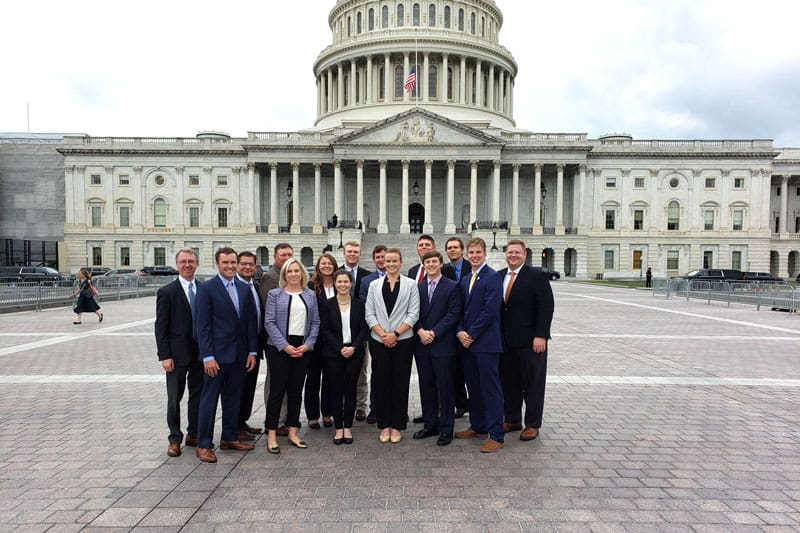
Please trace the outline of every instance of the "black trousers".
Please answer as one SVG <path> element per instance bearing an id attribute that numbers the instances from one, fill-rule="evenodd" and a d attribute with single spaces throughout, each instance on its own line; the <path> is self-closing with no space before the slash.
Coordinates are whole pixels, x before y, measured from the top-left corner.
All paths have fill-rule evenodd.
<path id="1" fill-rule="evenodd" d="M 407 414 L 411 368 L 414 346 L 414 338 L 399 341 L 394 348 L 387 348 L 382 343 L 371 338 L 369 343 L 372 360 L 372 386 L 375 391 L 374 405 L 372 409 L 376 418 L 378 429 L 391 428 L 401 430 L 406 429 L 408 415 Z"/>
<path id="2" fill-rule="evenodd" d="M 167 422 L 170 433 L 168 438 L 170 443 L 182 443 L 183 437 L 181 426 L 180 405 L 188 383 L 188 389 L 189 395 L 187 409 L 188 413 L 187 426 L 187 435 L 196 438 L 201 393 L 203 388 L 204 376 L 203 364 L 198 360 L 186 366 L 175 366 L 173 371 L 165 373 L 167 392 Z"/>
<path id="3" fill-rule="evenodd" d="M 536 353 L 528 346 L 527 348 L 511 348 L 500 355 L 500 374 L 504 397 L 504 406 L 505 422 L 514 424 L 522 422 L 522 405 L 524 400 L 525 406 L 524 426 L 529 427 L 540 428 L 542 423 L 547 369 L 547 352 Z"/>
<path id="4" fill-rule="evenodd" d="M 454 377 L 455 405 L 456 408 L 461 409 L 468 410 L 468 399 L 463 362 L 463 357 L 460 349 L 455 358 Z"/>
<path id="5" fill-rule="evenodd" d="M 341 356 L 333 357 L 324 357 L 324 363 L 325 371 L 329 377 L 331 392 L 330 399 L 335 428 L 339 429 L 352 427 L 356 406 L 356 395 L 357 385 L 363 362 L 363 357 L 354 356 L 347 358 Z"/>
<path id="6" fill-rule="evenodd" d="M 323 362 L 321 339 L 318 339 L 315 349 L 306 354 L 309 358 L 307 375 L 305 383 L 304 400 L 305 412 L 308 420 L 319 420 L 321 411 L 323 417 L 330 417 L 332 412 L 331 409 L 331 388 L 330 379 L 326 367 Z"/>
<path id="7" fill-rule="evenodd" d="M 260 359 L 257 355 L 255 367 L 251 371 L 246 374 L 242 398 L 240 404 L 238 427 L 242 429 L 252 414 L 252 411 L 259 373 L 260 365 Z"/>
<path id="8" fill-rule="evenodd" d="M 287 401 L 287 409 L 286 426 L 291 427 L 300 427 L 299 417 L 302 400 L 303 387 L 307 371 L 309 359 L 309 353 L 304 354 L 303 357 L 293 358 L 284 352 L 277 350 L 274 346 L 268 345 L 267 350 L 267 358 L 270 374 L 270 389 L 266 412 L 266 428 L 272 430 L 277 429 L 282 402 L 285 394 Z M 289 343 L 294 346 L 300 346 L 303 341 L 302 337 L 289 336 Z"/>

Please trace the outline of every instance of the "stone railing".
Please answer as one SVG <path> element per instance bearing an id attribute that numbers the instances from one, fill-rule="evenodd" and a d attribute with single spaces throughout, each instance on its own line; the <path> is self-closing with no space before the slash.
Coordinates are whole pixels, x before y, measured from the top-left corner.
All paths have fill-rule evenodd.
<path id="1" fill-rule="evenodd" d="M 625 149 L 633 151 L 640 150 L 667 151 L 732 151 L 773 150 L 773 144 L 771 140 L 662 140 L 655 139 L 651 140 L 635 140 L 623 137 L 616 137 L 612 138 L 589 141 L 600 150 L 610 150 Z"/>
<path id="2" fill-rule="evenodd" d="M 247 142 L 277 143 L 296 142 L 305 142 L 318 143 L 326 140 L 332 137 L 332 135 L 323 135 L 318 132 L 248 132 Z"/>
<path id="3" fill-rule="evenodd" d="M 171 146 L 175 147 L 184 146 L 209 146 L 219 144 L 240 144 L 245 139 L 237 138 L 200 138 L 160 137 L 102 137 L 80 136 L 65 136 L 64 139 L 65 144 L 78 144 L 109 145 L 129 147 L 130 146 Z"/>
<path id="4" fill-rule="evenodd" d="M 501 138 L 508 143 L 523 144 L 562 144 L 566 143 L 573 144 L 583 144 L 587 142 L 587 135 L 584 133 L 551 133 L 509 132 L 498 130 L 490 130 L 487 132 Z"/>

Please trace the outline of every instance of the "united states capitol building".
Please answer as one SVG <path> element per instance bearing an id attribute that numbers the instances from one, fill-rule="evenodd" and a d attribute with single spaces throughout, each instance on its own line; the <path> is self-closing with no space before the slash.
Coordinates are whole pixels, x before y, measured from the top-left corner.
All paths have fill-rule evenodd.
<path id="1" fill-rule="evenodd" d="M 519 68 L 511 52 L 501 45 L 502 12 L 492 0 L 337 0 L 328 17 L 332 40 L 314 61 L 316 122 L 307 129 L 291 132 L 250 132 L 243 139 L 212 131 L 185 138 L 137 138 L 66 136 L 57 150 L 64 156 L 65 208 L 61 269 L 74 271 L 88 263 L 112 267 L 170 264 L 177 249 L 187 246 L 198 250 L 202 267 L 213 267 L 213 251 L 224 245 L 255 251 L 263 265 L 271 263 L 272 246 L 287 240 L 308 265 L 326 248 L 341 256 L 341 243 L 356 239 L 367 252 L 376 244 L 398 245 L 411 252 L 418 233 L 431 233 L 441 246 L 449 235 L 484 237 L 489 245 L 491 263 L 502 264 L 504 244 L 513 237 L 526 241 L 531 264 L 549 266 L 572 278 L 637 277 L 650 266 L 657 275 L 673 275 L 702 267 L 738 268 L 794 277 L 800 269 L 800 150 L 774 148 L 772 140 L 680 140 L 638 139 L 624 133 L 591 138 L 584 133 L 530 131 L 514 120 L 515 80 Z M 403 88 L 412 66 L 418 77 L 413 93 Z"/>

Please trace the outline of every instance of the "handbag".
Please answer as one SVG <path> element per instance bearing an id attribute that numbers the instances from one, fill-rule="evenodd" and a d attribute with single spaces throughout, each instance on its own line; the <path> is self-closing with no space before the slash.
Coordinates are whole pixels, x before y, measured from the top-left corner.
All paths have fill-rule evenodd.
<path id="1" fill-rule="evenodd" d="M 98 289 L 94 285 L 93 283 L 90 283 L 90 289 L 93 296 L 97 296 L 99 293 Z"/>

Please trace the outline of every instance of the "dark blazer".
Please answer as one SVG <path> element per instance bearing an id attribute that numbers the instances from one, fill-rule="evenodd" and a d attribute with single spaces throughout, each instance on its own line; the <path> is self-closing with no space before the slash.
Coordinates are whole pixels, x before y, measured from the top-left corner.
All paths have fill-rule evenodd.
<path id="1" fill-rule="evenodd" d="M 445 263 L 442 267 L 441 272 L 443 276 L 449 279 L 456 281 L 455 271 L 453 269 L 451 265 Z M 418 264 L 410 268 L 408 272 L 407 276 L 416 282 L 418 273 L 421 266 L 419 262 Z"/>
<path id="2" fill-rule="evenodd" d="M 413 326 L 416 334 L 420 329 L 433 330 L 435 335 L 434 341 L 428 345 L 422 345 L 417 336 L 416 352 L 430 350 L 431 357 L 454 355 L 458 353 L 460 344 L 455 335 L 457 326 L 461 317 L 463 298 L 457 282 L 442 276 L 437 284 L 430 302 L 428 300 L 428 281 L 424 280 L 418 284 L 420 299 L 420 313 L 418 322 Z"/>
<path id="3" fill-rule="evenodd" d="M 192 313 L 189 302 L 179 279 L 176 280 L 160 288 L 157 293 L 156 308 L 155 334 L 157 349 L 157 355 L 159 360 L 173 359 L 176 366 L 187 366 L 198 359 L 198 345 L 194 337 Z M 195 286 L 199 288 L 199 283 L 195 279 Z"/>
<path id="4" fill-rule="evenodd" d="M 463 275 L 460 284 L 464 301 L 464 310 L 461 321 L 456 331 L 466 331 L 474 341 L 469 350 L 473 352 L 494 352 L 498 353 L 503 351 L 501 327 L 498 311 L 502 302 L 502 279 L 494 269 L 486 263 L 481 269 L 470 293 L 469 288 L 471 276 L 471 269 L 467 275 Z"/>
<path id="5" fill-rule="evenodd" d="M 357 273 L 355 283 L 351 291 L 351 296 L 358 297 L 362 286 L 362 281 L 368 276 L 372 273 L 372 272 L 360 266 L 357 269 Z"/>
<path id="6" fill-rule="evenodd" d="M 551 338 L 550 330 L 554 309 L 554 299 L 548 276 L 544 273 L 527 265 L 523 265 L 515 279 L 507 303 L 501 302 L 501 316 L 504 338 L 507 348 L 531 348 L 534 337 Z M 502 283 L 508 272 L 508 267 L 498 271 Z"/>
<path id="7" fill-rule="evenodd" d="M 321 326 L 324 348 L 322 353 L 323 357 L 339 357 L 343 346 L 342 318 L 337 299 L 333 297 L 323 302 L 321 309 Z M 365 303 L 355 298 L 351 298 L 350 321 L 351 343 L 355 350 L 353 357 L 363 357 L 365 341 L 369 332 L 365 319 Z"/>
<path id="8" fill-rule="evenodd" d="M 258 292 L 261 299 L 262 309 L 265 307 L 266 302 L 269 291 L 279 287 L 280 274 L 280 270 L 273 264 L 262 276 L 259 281 Z"/>
<path id="9" fill-rule="evenodd" d="M 452 264 L 452 263 L 445 265 L 451 269 L 454 275 L 453 279 L 457 282 L 460 282 L 461 278 L 471 273 L 471 266 L 469 262 L 468 262 L 466 258 L 462 257 L 460 264 L 460 271 L 461 277 L 456 276 L 456 271 Z"/>
<path id="10" fill-rule="evenodd" d="M 248 285 L 234 278 L 235 286 L 238 292 L 240 311 L 238 316 L 235 308 L 219 275 L 218 275 L 200 285 L 197 292 L 196 306 L 195 327 L 199 348 L 199 359 L 213 356 L 219 364 L 245 361 L 249 353 L 258 353 L 257 321 L 252 293 Z"/>

